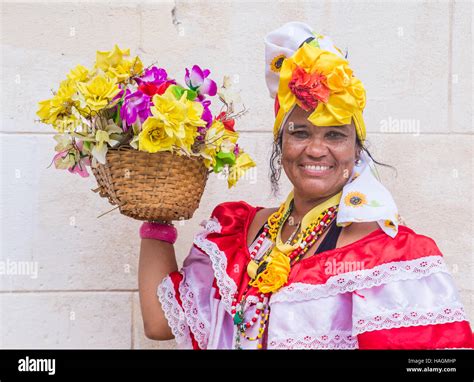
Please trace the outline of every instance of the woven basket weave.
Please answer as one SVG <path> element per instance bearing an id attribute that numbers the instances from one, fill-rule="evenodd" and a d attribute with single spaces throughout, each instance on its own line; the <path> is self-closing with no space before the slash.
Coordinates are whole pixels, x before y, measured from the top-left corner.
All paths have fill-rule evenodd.
<path id="1" fill-rule="evenodd" d="M 99 192 L 100 197 L 106 197 L 112 205 L 116 205 L 122 214 L 138 220 L 183 220 L 190 219 L 199 205 L 208 177 L 208 170 L 205 166 L 202 159 L 179 156 L 170 152 L 149 153 L 136 150 L 128 146 L 123 146 L 117 149 L 108 149 L 105 165 L 100 164 L 91 168 L 99 187 L 92 191 Z"/>

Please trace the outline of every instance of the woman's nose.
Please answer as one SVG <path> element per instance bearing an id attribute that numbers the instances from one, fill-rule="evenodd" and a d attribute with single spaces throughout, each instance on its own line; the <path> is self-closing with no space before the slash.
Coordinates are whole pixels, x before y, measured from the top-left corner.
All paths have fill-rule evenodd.
<path id="1" fill-rule="evenodd" d="M 305 153 L 309 156 L 316 157 L 320 157 L 324 156 L 328 154 L 328 150 L 327 146 L 324 141 L 323 137 L 315 136 L 314 136 L 309 140 L 308 144 L 305 149 Z"/>

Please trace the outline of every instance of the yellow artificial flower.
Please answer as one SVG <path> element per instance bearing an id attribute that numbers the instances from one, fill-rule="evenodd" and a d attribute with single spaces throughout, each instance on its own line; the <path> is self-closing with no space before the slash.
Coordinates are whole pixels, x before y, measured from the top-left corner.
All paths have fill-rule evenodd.
<path id="1" fill-rule="evenodd" d="M 194 143 L 196 138 L 199 134 L 198 131 L 198 127 L 202 127 L 206 126 L 206 122 L 201 117 L 203 113 L 204 107 L 200 102 L 193 101 L 187 100 L 187 92 L 184 92 L 180 100 L 185 106 L 185 118 L 183 123 L 185 131 L 185 137 L 179 139 L 179 146 L 185 150 L 187 154 L 191 154 L 191 147 Z"/>
<path id="2" fill-rule="evenodd" d="M 220 151 L 225 153 L 229 153 L 234 152 L 236 145 L 236 144 L 229 139 L 224 139 L 220 145 Z"/>
<path id="3" fill-rule="evenodd" d="M 167 135 L 176 135 L 176 145 L 184 150 L 187 154 L 191 154 L 191 146 L 193 145 L 198 134 L 197 128 L 205 126 L 206 122 L 200 118 L 203 112 L 203 107 L 201 103 L 187 100 L 187 91 L 183 93 L 180 99 L 177 99 L 169 86 L 163 95 L 154 95 L 152 99 L 153 105 L 150 110 L 153 116 L 163 121 Z"/>
<path id="4" fill-rule="evenodd" d="M 72 140 L 70 135 L 66 134 L 57 134 L 53 136 L 54 140 L 56 140 L 57 144 L 54 149 L 57 153 L 58 152 L 64 151 L 68 149 L 72 146 Z"/>
<path id="5" fill-rule="evenodd" d="M 181 152 L 182 151 L 177 151 L 178 155 L 184 154 L 189 155 L 191 154 L 192 150 L 192 145 L 193 145 L 198 134 L 197 130 L 195 127 L 186 125 L 183 127 L 184 131 L 184 137 L 182 138 L 177 139 L 177 141 L 176 145 L 185 151 L 185 153 Z"/>
<path id="6" fill-rule="evenodd" d="M 216 164 L 216 158 L 217 152 L 221 151 L 228 152 L 230 146 L 237 143 L 239 136 L 237 132 L 226 129 L 223 123 L 219 120 L 214 120 L 212 124 L 206 133 L 205 140 L 205 144 L 201 149 L 200 155 L 204 158 L 205 166 L 210 169 Z"/>
<path id="7" fill-rule="evenodd" d="M 77 65 L 74 69 L 71 70 L 67 76 L 67 78 L 75 82 L 85 82 L 89 80 L 90 78 L 90 71 L 85 67 L 81 65 Z"/>
<path id="8" fill-rule="evenodd" d="M 278 97 L 280 108 L 275 121 L 274 132 L 276 137 L 285 115 L 298 100 L 290 89 L 289 84 L 297 67 L 302 69 L 308 74 L 318 73 L 324 76 L 326 84 L 330 91 L 328 102 L 320 102 L 308 118 L 311 123 L 318 126 L 334 126 L 350 124 L 354 117 L 357 133 L 360 139 L 364 141 L 366 133 L 362 115 L 366 100 L 365 90 L 361 81 L 354 76 L 347 60 L 331 52 L 323 50 L 309 44 L 305 44 L 296 51 L 294 55 L 285 59 L 282 64 L 278 92 Z"/>
<path id="9" fill-rule="evenodd" d="M 258 275 L 256 279 L 251 282 L 250 285 L 258 288 L 261 293 L 274 293 L 287 283 L 289 274 L 291 269 L 290 264 L 290 260 L 288 256 L 282 252 L 276 247 L 274 247 L 269 256 L 269 263 L 264 271 Z"/>
<path id="10" fill-rule="evenodd" d="M 206 122 L 200 118 L 203 112 L 203 105 L 199 102 L 188 100 L 186 90 L 178 100 L 173 93 L 171 87 L 168 87 L 164 94 L 160 95 L 158 94 L 154 95 L 152 99 L 153 105 L 150 109 L 153 115 L 164 120 L 166 124 L 175 125 L 180 123 L 196 127 L 205 126 Z"/>
<path id="11" fill-rule="evenodd" d="M 166 126 L 163 120 L 155 117 L 150 117 L 143 123 L 143 128 L 139 135 L 139 150 L 153 153 L 161 151 L 172 151 L 177 139 L 177 135 L 176 134 L 178 131 L 169 126 Z M 177 126 L 178 130 L 179 126 Z"/>
<path id="12" fill-rule="evenodd" d="M 233 143 L 236 144 L 239 137 L 239 135 L 237 132 L 226 129 L 223 123 L 219 120 L 214 120 L 206 135 L 206 143 L 211 143 L 215 145 L 219 149 L 224 140 L 228 140 Z"/>
<path id="13" fill-rule="evenodd" d="M 251 168 L 256 166 L 256 163 L 252 159 L 247 153 L 241 153 L 237 158 L 235 163 L 230 169 L 228 177 L 228 187 L 230 188 L 236 184 L 236 183 L 247 170 Z"/>
<path id="14" fill-rule="evenodd" d="M 98 75 L 86 83 L 77 83 L 78 90 L 84 98 L 85 108 L 91 111 L 98 111 L 106 107 L 109 103 L 120 91 L 120 90 L 115 80 L 102 75 Z"/>
<path id="15" fill-rule="evenodd" d="M 174 127 L 183 124 L 186 118 L 186 105 L 175 97 L 173 93 L 168 88 L 163 95 L 154 95 L 152 99 L 153 106 L 151 106 L 150 110 L 153 116 L 157 118 L 162 120 L 165 126 Z"/>
<path id="16" fill-rule="evenodd" d="M 114 67 L 120 64 L 123 60 L 123 56 L 130 56 L 130 48 L 122 50 L 115 43 L 113 50 L 109 51 L 96 51 L 96 61 L 95 66 L 105 71 L 111 66 Z"/>
<path id="17" fill-rule="evenodd" d="M 187 92 L 185 91 L 181 97 L 180 102 L 184 103 L 186 113 L 185 114 L 184 124 L 189 126 L 198 127 L 203 127 L 206 125 L 206 121 L 202 120 L 201 117 L 203 113 L 204 109 L 203 105 L 199 102 L 195 101 L 191 101 L 187 99 Z"/>
<path id="18" fill-rule="evenodd" d="M 106 163 L 106 156 L 108 149 L 107 143 L 111 142 L 110 141 L 110 137 L 108 132 L 102 130 L 98 130 L 95 135 L 96 144 L 93 147 L 91 153 L 92 155 L 99 163 L 104 164 Z"/>
<path id="19" fill-rule="evenodd" d="M 138 56 L 129 60 L 123 58 L 130 56 L 130 49 L 121 50 L 116 43 L 112 51 L 97 51 L 96 58 L 95 68 L 101 69 L 108 77 L 116 79 L 119 82 L 126 80 L 130 77 L 140 73 L 143 69 L 143 65 Z"/>
<path id="20" fill-rule="evenodd" d="M 51 124 L 55 130 L 59 132 L 70 131 L 74 130 L 78 123 L 78 119 L 72 114 L 72 107 L 78 107 L 78 102 L 73 99 L 77 91 L 77 89 L 75 81 L 69 79 L 61 82 L 59 89 L 53 98 L 39 102 L 39 108 L 36 114 L 40 117 L 42 122 L 47 124 Z"/>
<path id="21" fill-rule="evenodd" d="M 116 78 L 120 82 L 125 80 L 130 77 L 135 76 L 139 74 L 143 71 L 143 64 L 139 57 L 137 56 L 129 60 L 123 60 L 119 66 L 113 67 L 109 67 L 108 71 L 106 72 L 108 76 L 112 78 Z"/>
<path id="22" fill-rule="evenodd" d="M 211 169 L 215 166 L 216 162 L 216 155 L 217 153 L 215 147 L 208 145 L 202 145 L 201 150 L 199 154 L 203 157 L 204 164 L 206 168 Z"/>
<path id="23" fill-rule="evenodd" d="M 108 147 L 111 146 L 112 147 L 119 143 L 119 140 L 124 131 L 111 119 L 107 120 L 105 118 L 101 118 L 96 121 L 96 126 L 100 127 L 96 132 L 93 140 L 94 144 L 91 153 L 92 155 L 99 163 L 104 164 L 106 163 L 106 155 L 108 151 Z"/>
<path id="24" fill-rule="evenodd" d="M 74 154 L 73 156 L 71 152 L 64 152 L 62 153 L 57 153 L 55 157 L 54 163 L 56 168 L 59 169 L 68 169 L 72 167 L 76 164 L 76 159 Z"/>

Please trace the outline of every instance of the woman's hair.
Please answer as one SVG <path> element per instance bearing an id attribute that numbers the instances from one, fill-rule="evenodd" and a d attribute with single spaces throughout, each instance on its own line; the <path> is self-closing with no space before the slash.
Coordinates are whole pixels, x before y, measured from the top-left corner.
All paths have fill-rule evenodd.
<path id="1" fill-rule="evenodd" d="M 281 162 L 282 152 L 282 147 L 283 129 L 280 129 L 277 139 L 273 140 L 271 157 L 270 158 L 270 176 L 272 196 L 276 196 L 279 191 L 279 182 L 281 175 L 282 166 Z"/>
<path id="2" fill-rule="evenodd" d="M 282 154 L 283 129 L 280 129 L 276 140 L 273 140 L 272 152 L 270 159 L 270 172 L 271 190 L 273 196 L 277 196 L 279 192 L 279 182 L 281 175 L 282 166 L 281 162 Z M 356 142 L 358 146 L 362 151 L 366 152 L 368 156 L 372 159 L 375 164 L 386 167 L 390 168 L 396 172 L 396 168 L 392 166 L 378 161 L 374 159 L 374 158 L 365 145 L 360 141 L 359 137 L 356 136 Z"/>

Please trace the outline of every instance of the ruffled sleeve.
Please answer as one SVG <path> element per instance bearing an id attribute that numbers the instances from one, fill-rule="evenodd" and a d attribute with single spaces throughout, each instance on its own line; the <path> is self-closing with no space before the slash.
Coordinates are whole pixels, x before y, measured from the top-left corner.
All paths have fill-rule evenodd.
<path id="1" fill-rule="evenodd" d="M 232 296 L 245 277 L 245 266 L 247 262 L 248 252 L 246 246 L 246 232 L 256 212 L 260 207 L 252 207 L 244 201 L 220 203 L 213 211 L 210 218 L 202 222 L 203 230 L 195 235 L 193 245 L 180 270 L 169 274 L 158 287 L 157 293 L 167 320 L 179 348 L 196 349 L 225 348 L 231 348 L 233 337 L 232 333 L 234 329 L 230 313 Z"/>
<path id="2" fill-rule="evenodd" d="M 359 349 L 425 349 L 472 348 L 472 331 L 468 321 L 456 287 L 439 250 L 433 240 L 410 231 L 402 235 L 403 245 L 397 249 L 397 257 L 388 262 L 380 264 L 368 271 L 374 279 L 386 278 L 387 282 L 376 283 L 371 287 L 356 290 L 352 293 L 353 307 L 353 334 L 357 336 Z M 387 247 L 380 254 L 387 253 Z"/>

